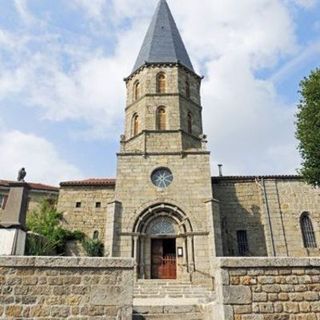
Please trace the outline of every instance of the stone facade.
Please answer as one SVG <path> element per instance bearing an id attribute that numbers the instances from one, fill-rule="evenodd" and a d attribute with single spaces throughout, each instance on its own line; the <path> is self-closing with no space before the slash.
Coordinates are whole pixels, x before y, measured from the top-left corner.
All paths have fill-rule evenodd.
<path id="1" fill-rule="evenodd" d="M 279 176 L 277 177 L 219 177 L 213 178 L 213 196 L 219 201 L 222 226 L 222 232 L 224 256 L 235 256 L 239 255 L 237 239 L 237 230 L 247 230 L 249 250 L 248 256 L 319 256 L 320 234 L 319 224 L 320 220 L 320 192 L 304 183 L 300 177 L 294 176 Z M 317 248 L 305 248 L 300 223 L 302 213 L 308 213 L 312 223 L 317 244 Z"/>
<path id="2" fill-rule="evenodd" d="M 6 320 L 31 319 L 35 320 L 48 319 L 91 320 L 97 319 L 114 320 L 132 320 L 133 280 L 133 261 L 129 259 L 65 258 L 42 258 L 0 257 L 0 319 Z"/>
<path id="3" fill-rule="evenodd" d="M 107 214 L 106 212 L 108 204 L 114 200 L 114 185 L 108 185 L 96 186 L 65 186 L 61 188 L 59 196 L 58 211 L 63 213 L 65 227 L 73 231 L 78 230 L 82 232 L 91 239 L 94 233 L 98 231 L 99 239 L 104 240 L 107 222 Z"/>
<path id="4" fill-rule="evenodd" d="M 216 279 L 217 299 L 216 304 L 213 309 L 215 315 L 214 319 L 235 320 L 320 320 L 320 259 L 296 258 L 221 258 L 216 260 L 215 264 L 216 268 Z"/>
<path id="5" fill-rule="evenodd" d="M 44 200 L 44 199 L 56 201 L 59 195 L 59 188 L 35 183 L 29 183 L 30 189 L 28 199 L 28 212 L 30 212 L 37 208 L 38 208 L 40 202 Z M 9 186 L 12 181 L 0 180 L 0 222 L 1 220 L 1 216 L 5 208 L 9 193 L 10 188 Z"/>

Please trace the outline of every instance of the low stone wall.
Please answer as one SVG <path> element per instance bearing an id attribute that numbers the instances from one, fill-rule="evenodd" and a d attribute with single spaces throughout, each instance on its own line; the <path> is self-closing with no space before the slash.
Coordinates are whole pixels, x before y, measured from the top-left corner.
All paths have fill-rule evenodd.
<path id="1" fill-rule="evenodd" d="M 54 319 L 91 320 L 95 319 L 118 320 L 132 320 L 133 283 L 133 260 L 129 259 L 97 258 L 22 257 L 0 257 L 0 319 L 35 319 Z"/>
<path id="2" fill-rule="evenodd" d="M 215 314 L 218 315 L 217 319 L 231 320 L 320 320 L 320 258 L 218 258 L 215 263 L 217 303 L 215 307 Z"/>

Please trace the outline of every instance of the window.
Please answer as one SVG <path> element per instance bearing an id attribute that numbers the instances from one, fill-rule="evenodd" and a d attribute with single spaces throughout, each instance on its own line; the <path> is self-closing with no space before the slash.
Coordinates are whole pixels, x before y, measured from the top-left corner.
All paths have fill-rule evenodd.
<path id="1" fill-rule="evenodd" d="M 133 117 L 133 136 L 136 136 L 139 132 L 139 118 L 138 114 L 134 114 Z"/>
<path id="2" fill-rule="evenodd" d="M 101 202 L 96 202 L 95 207 L 97 208 L 101 208 Z"/>
<path id="3" fill-rule="evenodd" d="M 192 123 L 193 125 L 192 120 L 192 115 L 190 111 L 188 114 L 188 133 L 191 134 L 192 134 Z"/>
<path id="4" fill-rule="evenodd" d="M 81 202 L 76 202 L 76 208 L 81 208 Z"/>
<path id="5" fill-rule="evenodd" d="M 96 229 L 96 231 L 94 231 L 93 235 L 93 239 L 96 240 L 99 238 L 99 233 Z"/>
<path id="6" fill-rule="evenodd" d="M 190 98 L 190 85 L 188 80 L 186 80 L 185 84 L 185 88 L 186 92 L 185 93 L 187 98 Z"/>
<path id="7" fill-rule="evenodd" d="M 148 229 L 148 234 L 153 235 L 158 235 L 163 234 L 168 235 L 172 235 L 176 234 L 175 225 L 174 227 L 175 223 L 174 220 L 166 216 L 164 216 L 162 217 L 156 218 L 153 222 L 149 230 Z"/>
<path id="8" fill-rule="evenodd" d="M 237 235 L 238 251 L 240 256 L 247 256 L 249 252 L 248 242 L 247 235 L 247 231 L 243 230 L 239 230 L 238 232 L 237 230 Z"/>
<path id="9" fill-rule="evenodd" d="M 317 246 L 314 231 L 311 219 L 310 218 L 308 213 L 306 212 L 304 213 L 303 213 L 300 219 L 300 224 L 305 248 L 316 248 Z"/>
<path id="10" fill-rule="evenodd" d="M 157 111 L 157 130 L 164 131 L 162 130 L 166 130 L 166 111 L 164 107 L 159 107 Z"/>
<path id="11" fill-rule="evenodd" d="M 173 180 L 173 176 L 171 171 L 167 168 L 161 168 L 154 170 L 151 176 L 151 180 L 153 184 L 159 188 L 163 188 L 162 189 L 166 188 L 171 184 Z"/>
<path id="12" fill-rule="evenodd" d="M 138 82 L 137 80 L 134 84 L 134 100 L 138 100 L 140 98 L 141 92 L 141 88 L 139 80 Z"/>
<path id="13" fill-rule="evenodd" d="M 166 75 L 162 72 L 157 75 L 157 93 L 166 93 Z"/>
<path id="14" fill-rule="evenodd" d="M 0 209 L 4 209 L 3 210 L 5 209 L 8 198 L 8 196 L 6 195 L 0 195 Z"/>

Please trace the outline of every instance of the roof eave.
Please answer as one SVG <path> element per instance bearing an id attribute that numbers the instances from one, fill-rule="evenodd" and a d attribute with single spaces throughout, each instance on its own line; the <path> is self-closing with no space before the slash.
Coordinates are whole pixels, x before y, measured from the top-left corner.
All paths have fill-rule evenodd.
<path id="1" fill-rule="evenodd" d="M 178 67 L 182 68 L 189 73 L 190 73 L 200 80 L 204 79 L 204 76 L 202 76 L 198 75 L 195 71 L 182 64 L 179 62 L 145 62 L 144 64 L 130 74 L 128 77 L 124 78 L 124 80 L 126 83 L 130 80 L 136 75 L 140 73 L 143 69 L 150 67 Z"/>

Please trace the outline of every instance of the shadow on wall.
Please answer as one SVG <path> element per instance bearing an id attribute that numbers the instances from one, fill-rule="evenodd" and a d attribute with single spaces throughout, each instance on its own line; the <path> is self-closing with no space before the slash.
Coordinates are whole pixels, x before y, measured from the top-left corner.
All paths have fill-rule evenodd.
<path id="1" fill-rule="evenodd" d="M 267 256 L 267 251 L 264 227 L 262 220 L 262 204 L 259 187 L 253 182 L 244 183 L 242 182 L 238 183 L 234 181 L 213 181 L 213 190 L 214 198 L 220 201 L 221 228 L 222 232 L 223 250 L 224 256 Z"/>

